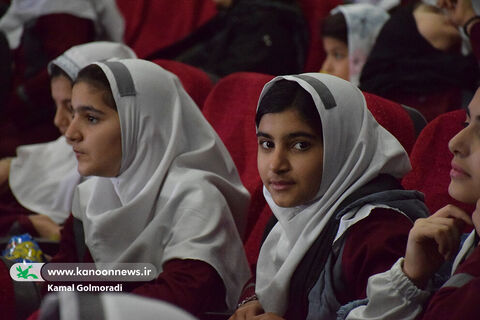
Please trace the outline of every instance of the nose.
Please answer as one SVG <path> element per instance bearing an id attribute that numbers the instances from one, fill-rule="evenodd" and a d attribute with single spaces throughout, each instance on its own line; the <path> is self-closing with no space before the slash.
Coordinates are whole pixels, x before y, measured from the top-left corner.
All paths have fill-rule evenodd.
<path id="1" fill-rule="evenodd" d="M 277 174 L 281 174 L 289 171 L 290 169 L 290 163 L 289 161 L 287 152 L 281 148 L 276 147 L 274 151 L 271 156 L 270 163 L 270 170 Z"/>
<path id="2" fill-rule="evenodd" d="M 71 113 L 61 106 L 58 106 L 56 110 L 55 116 L 54 119 L 54 124 L 59 130 L 62 134 L 64 134 L 70 123 L 71 117 Z"/>
<path id="3" fill-rule="evenodd" d="M 458 133 L 449 141 L 448 145 L 450 152 L 456 156 L 460 156 L 463 157 L 469 154 L 469 142 L 468 144 L 469 139 L 468 135 L 469 135 L 468 127 L 467 127 L 463 129 Z"/>
<path id="4" fill-rule="evenodd" d="M 81 140 L 82 137 L 81 132 L 79 129 L 79 126 L 76 119 L 75 118 L 70 121 L 70 122 L 64 134 L 68 143 L 72 145 L 73 144 Z"/>

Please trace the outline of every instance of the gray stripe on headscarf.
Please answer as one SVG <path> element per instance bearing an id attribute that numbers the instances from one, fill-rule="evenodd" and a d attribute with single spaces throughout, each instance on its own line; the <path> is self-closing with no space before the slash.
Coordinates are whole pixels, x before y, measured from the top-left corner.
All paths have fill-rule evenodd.
<path id="1" fill-rule="evenodd" d="M 129 96 L 135 96 L 136 92 L 133 80 L 131 75 L 129 71 L 125 65 L 117 61 L 108 61 L 103 63 L 110 68 L 115 78 L 119 93 L 120 97 Z"/>
<path id="2" fill-rule="evenodd" d="M 314 78 L 307 75 L 296 75 L 295 77 L 299 78 L 305 81 L 309 84 L 317 91 L 322 102 L 327 110 L 331 109 L 337 106 L 336 102 L 331 92 L 326 85 L 317 79 Z"/>

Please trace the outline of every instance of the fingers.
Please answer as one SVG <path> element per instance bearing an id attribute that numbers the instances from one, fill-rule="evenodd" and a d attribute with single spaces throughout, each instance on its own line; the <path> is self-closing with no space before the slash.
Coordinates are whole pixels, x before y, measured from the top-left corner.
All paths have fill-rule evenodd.
<path id="1" fill-rule="evenodd" d="M 241 320 L 254 319 L 254 317 L 263 313 L 264 312 L 262 307 L 260 303 L 257 300 L 248 302 L 236 310 L 234 314 L 228 319 L 231 320 Z"/>
<path id="2" fill-rule="evenodd" d="M 473 224 L 471 217 L 458 207 L 451 205 L 447 205 L 428 218 L 427 219 L 439 217 L 450 218 L 457 220 L 455 223 L 459 225 L 462 229 L 464 227 L 463 226 L 462 222 L 468 225 L 472 226 Z"/>
<path id="3" fill-rule="evenodd" d="M 442 256 L 444 260 L 448 260 L 456 254 L 460 241 L 461 231 L 458 227 L 458 223 L 452 218 L 437 217 L 431 218 L 421 219 L 416 222 L 412 231 L 413 236 L 415 241 L 426 250 L 431 250 L 436 248 L 436 251 Z M 433 247 L 431 243 L 432 240 L 435 244 Z"/>

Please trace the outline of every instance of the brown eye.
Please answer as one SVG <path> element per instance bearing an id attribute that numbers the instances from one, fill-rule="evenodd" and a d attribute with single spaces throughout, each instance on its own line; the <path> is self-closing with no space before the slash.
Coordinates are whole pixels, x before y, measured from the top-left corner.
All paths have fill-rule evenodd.
<path id="1" fill-rule="evenodd" d="M 293 145 L 293 148 L 299 151 L 303 151 L 308 149 L 311 145 L 310 143 L 306 142 L 298 142 Z"/>
<path id="2" fill-rule="evenodd" d="M 262 148 L 267 150 L 273 148 L 274 148 L 274 143 L 271 141 L 260 141 L 259 144 Z"/>

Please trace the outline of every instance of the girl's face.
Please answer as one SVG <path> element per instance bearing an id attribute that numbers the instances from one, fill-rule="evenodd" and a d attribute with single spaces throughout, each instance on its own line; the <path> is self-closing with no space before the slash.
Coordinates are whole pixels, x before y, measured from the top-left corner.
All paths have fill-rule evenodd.
<path id="1" fill-rule="evenodd" d="M 320 71 L 325 73 L 339 77 L 347 81 L 351 80 L 350 79 L 349 72 L 349 56 L 348 47 L 346 43 L 335 38 L 331 37 L 324 37 L 323 42 L 324 48 L 326 52 L 326 57 L 324 62 Z"/>
<path id="2" fill-rule="evenodd" d="M 285 207 L 292 207 L 304 204 L 314 198 L 320 187 L 323 169 L 323 147 L 322 138 L 304 121 L 296 110 L 290 109 L 279 113 L 267 113 L 261 119 L 258 129 L 258 152 L 257 161 L 259 173 L 263 183 L 278 206 Z"/>
<path id="3" fill-rule="evenodd" d="M 462 202 L 474 204 L 480 199 L 480 88 L 468 106 L 465 128 L 450 140 L 449 145 L 449 149 L 454 155 L 452 162 L 452 168 L 450 172 L 451 181 L 449 187 L 449 194 L 454 198 Z"/>
<path id="4" fill-rule="evenodd" d="M 78 161 L 78 172 L 83 176 L 93 176 L 114 177 L 118 175 L 120 170 L 122 156 L 121 135 L 120 123 L 118 113 L 104 102 L 103 96 L 103 92 L 85 82 L 81 82 L 74 85 L 72 95 L 72 104 L 73 116 L 70 125 L 65 134 L 67 140 L 72 146 Z"/>
<path id="5" fill-rule="evenodd" d="M 71 106 L 72 88 L 72 84 L 71 80 L 63 75 L 59 75 L 51 79 L 51 95 L 54 101 L 56 107 L 56 111 L 54 119 L 54 125 L 58 128 L 62 135 L 64 135 L 70 123 L 72 116 Z"/>

